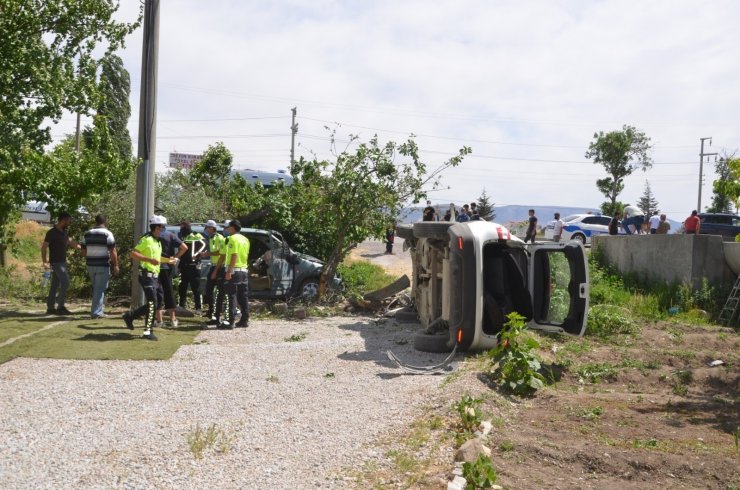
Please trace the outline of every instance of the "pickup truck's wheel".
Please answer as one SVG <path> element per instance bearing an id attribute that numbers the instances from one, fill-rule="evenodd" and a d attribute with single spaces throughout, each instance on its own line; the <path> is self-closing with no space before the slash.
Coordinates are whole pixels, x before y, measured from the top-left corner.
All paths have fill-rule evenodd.
<path id="1" fill-rule="evenodd" d="M 415 349 L 422 352 L 441 353 L 449 352 L 453 349 L 448 346 L 449 337 L 449 333 L 434 335 L 423 333 L 416 333 L 413 338 L 413 344 Z"/>
<path id="2" fill-rule="evenodd" d="M 318 297 L 319 287 L 319 278 L 306 278 L 302 283 L 298 291 L 298 295 L 302 298 L 306 300 L 314 300 Z"/>
<path id="3" fill-rule="evenodd" d="M 413 235 L 419 238 L 448 238 L 447 229 L 455 223 L 452 222 L 418 222 L 413 224 Z"/>
<path id="4" fill-rule="evenodd" d="M 396 228 L 396 235 L 405 240 L 412 239 L 414 235 L 413 227 L 408 225 L 398 225 Z"/>

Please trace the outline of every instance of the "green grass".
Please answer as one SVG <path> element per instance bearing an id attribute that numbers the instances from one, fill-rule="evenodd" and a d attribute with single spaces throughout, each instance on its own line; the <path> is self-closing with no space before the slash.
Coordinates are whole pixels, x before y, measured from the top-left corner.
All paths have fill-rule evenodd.
<path id="1" fill-rule="evenodd" d="M 34 334 L 0 348 L 0 364 L 19 357 L 92 360 L 158 360 L 169 359 L 181 345 L 191 344 L 200 329 L 200 323 L 184 323 L 188 320 L 181 319 L 180 327 L 176 329 L 155 329 L 159 341 L 151 341 L 141 338 L 143 331 L 138 322 L 136 331 L 127 330 L 120 318 L 98 320 L 76 317 L 47 317 L 18 312 L 5 312 L 0 320 L 0 343 L 14 337 L 30 333 Z M 43 328 L 57 322 L 63 322 L 44 331 Z"/>
<path id="2" fill-rule="evenodd" d="M 338 271 L 342 278 L 343 284 L 349 294 L 362 295 L 366 293 L 371 292 L 386 286 L 394 282 L 398 278 L 386 273 L 383 268 L 379 266 L 366 261 L 359 261 L 355 262 L 339 264 Z"/>

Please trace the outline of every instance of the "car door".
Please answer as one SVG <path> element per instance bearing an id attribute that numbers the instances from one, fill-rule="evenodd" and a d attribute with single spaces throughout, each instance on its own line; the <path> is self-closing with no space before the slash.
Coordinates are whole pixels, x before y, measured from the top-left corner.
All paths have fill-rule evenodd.
<path id="1" fill-rule="evenodd" d="M 284 296 L 289 293 L 293 284 L 294 273 L 294 269 L 289 260 L 292 254 L 290 248 L 279 233 L 275 232 L 269 232 L 269 240 L 270 256 L 267 261 L 268 267 L 268 273 L 271 277 L 272 293 L 276 296 Z"/>
<path id="2" fill-rule="evenodd" d="M 587 262 L 584 248 L 577 240 L 558 243 L 542 243 L 529 246 L 529 287 L 532 298 L 533 312 L 532 319 L 529 324 L 530 328 L 559 333 L 581 336 L 585 330 L 587 318 L 589 291 Z"/>

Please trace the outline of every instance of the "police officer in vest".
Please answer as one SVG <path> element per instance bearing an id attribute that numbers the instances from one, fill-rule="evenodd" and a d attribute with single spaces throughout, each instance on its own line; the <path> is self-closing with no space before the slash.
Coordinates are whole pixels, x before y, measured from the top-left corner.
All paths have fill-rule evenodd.
<path id="1" fill-rule="evenodd" d="M 178 290 L 179 296 L 179 306 L 185 309 L 186 305 L 187 293 L 188 287 L 192 288 L 195 310 L 201 311 L 200 276 L 200 268 L 201 254 L 205 251 L 206 245 L 205 239 L 199 232 L 192 232 L 191 223 L 183 220 L 180 224 L 180 230 L 179 237 L 187 247 L 187 251 L 181 258 L 179 265 L 181 278 Z"/>
<path id="2" fill-rule="evenodd" d="M 229 235 L 223 260 L 225 265 L 224 280 L 224 319 L 219 328 L 233 329 L 235 327 L 248 327 L 249 314 L 248 309 L 248 259 L 250 247 L 250 241 L 240 233 L 241 225 L 237 220 L 231 220 L 228 225 L 227 230 Z M 241 317 L 238 323 L 235 323 L 235 312 L 237 302 L 241 311 Z"/>
<path id="3" fill-rule="evenodd" d="M 123 319 L 128 329 L 134 330 L 133 320 L 145 315 L 145 329 L 143 337 L 150 340 L 158 340 L 153 331 L 157 306 L 157 299 L 158 279 L 161 263 L 174 264 L 178 261 L 174 258 L 162 257 L 162 245 L 160 241 L 160 236 L 166 225 L 166 221 L 163 217 L 155 215 L 149 219 L 150 232 L 144 235 L 131 253 L 131 257 L 139 263 L 139 282 L 144 292 L 145 298 L 145 303 L 134 311 L 130 311 L 123 314 Z"/>
<path id="4" fill-rule="evenodd" d="M 204 230 L 206 235 L 207 247 L 207 251 L 201 253 L 201 258 L 210 258 L 211 264 L 207 277 L 204 294 L 204 300 L 208 307 L 208 311 L 205 317 L 209 319 L 208 324 L 218 325 L 218 319 L 215 315 L 216 304 L 214 293 L 214 289 L 217 285 L 217 266 L 222 249 L 225 247 L 225 237 L 217 232 L 217 223 L 213 220 L 208 220 L 205 225 Z"/>

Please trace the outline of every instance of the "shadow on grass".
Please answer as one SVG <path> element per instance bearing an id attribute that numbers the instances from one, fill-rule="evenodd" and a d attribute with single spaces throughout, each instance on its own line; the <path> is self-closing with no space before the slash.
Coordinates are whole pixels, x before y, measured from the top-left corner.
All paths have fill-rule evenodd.
<path id="1" fill-rule="evenodd" d="M 84 336 L 73 339 L 73 340 L 78 341 L 94 341 L 98 342 L 115 341 L 121 341 L 137 339 L 141 338 L 141 333 L 116 332 L 116 333 L 105 334 L 99 333 L 91 333 Z"/>

